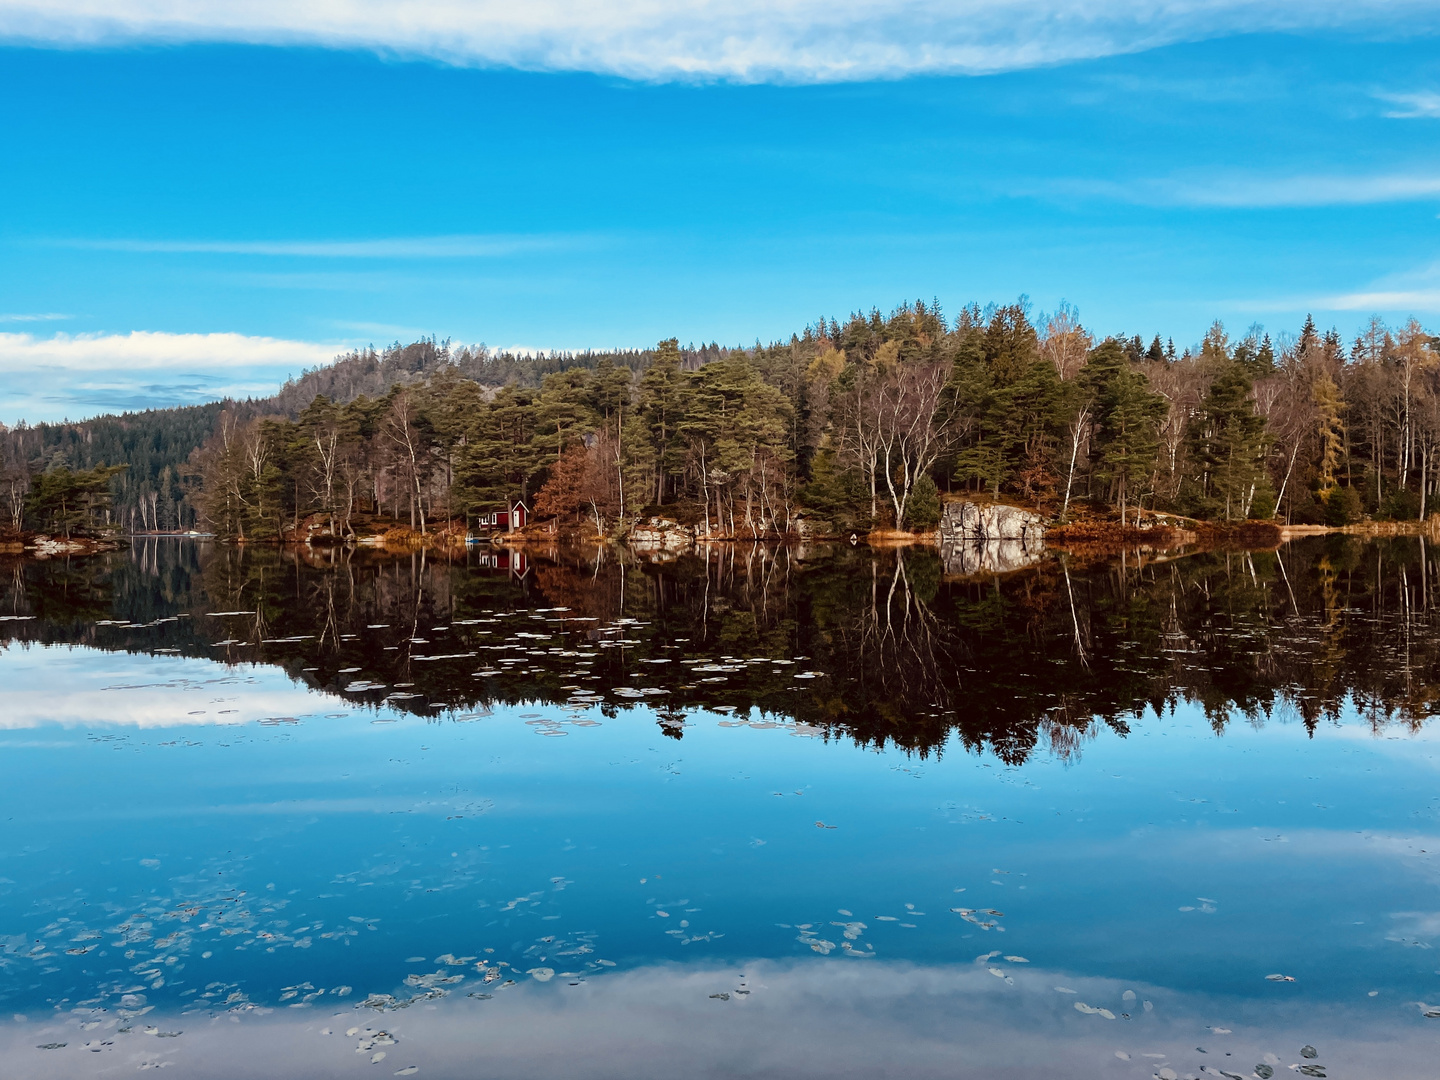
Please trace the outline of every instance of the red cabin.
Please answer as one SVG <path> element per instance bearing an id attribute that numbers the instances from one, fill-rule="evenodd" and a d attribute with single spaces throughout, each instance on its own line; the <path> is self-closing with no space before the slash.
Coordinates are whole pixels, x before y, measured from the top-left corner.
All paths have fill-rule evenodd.
<path id="1" fill-rule="evenodd" d="M 476 523 L 481 530 L 514 531 L 524 528 L 528 523 L 528 509 L 523 502 L 517 500 L 506 509 L 481 512 L 478 516 Z"/>

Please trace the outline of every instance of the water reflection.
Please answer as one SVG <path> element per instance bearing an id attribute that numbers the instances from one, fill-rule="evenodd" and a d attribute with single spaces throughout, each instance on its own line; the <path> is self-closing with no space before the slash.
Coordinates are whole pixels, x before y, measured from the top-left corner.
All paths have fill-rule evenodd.
<path id="1" fill-rule="evenodd" d="M 439 563 L 424 554 L 254 551 L 163 541 L 94 561 L 7 564 L 0 604 L 0 761 L 0 1051 L 8 1075 L 75 1077 L 174 1065 L 178 1075 L 628 1076 L 1252 1076 L 1293 1066 L 1342 1075 L 1427 1076 L 1440 998 L 1433 947 L 1440 928 L 1435 785 L 1433 559 L 1417 540 L 1365 545 L 1338 539 L 1262 553 L 1223 552 L 1085 565 L 1054 557 L 1014 574 L 954 578 L 934 552 L 730 547 L 654 564 L 602 548 Z"/>
<path id="2" fill-rule="evenodd" d="M 946 541 L 939 550 L 946 574 L 964 577 L 1001 575 L 1036 566 L 1047 557 L 1047 550 L 1041 541 L 1007 540 L 981 541 Z"/>
<path id="3" fill-rule="evenodd" d="M 540 1078 L 724 1078 L 740 1076 L 872 1078 L 879 1076 L 946 1078 L 964 1075 L 1034 1078 L 1106 1076 L 1121 1077 L 1255 1075 L 1255 1064 L 1307 1064 L 1299 1049 L 1318 1040 L 1317 1057 L 1332 1076 L 1370 1076 L 1380 1061 L 1387 1076 L 1422 1077 L 1434 1068 L 1431 1044 L 1379 1010 L 1264 1008 L 1233 1029 L 1215 1019 L 1235 1006 L 1171 993 L 1166 988 L 1039 969 L 1004 987 L 982 965 L 925 966 L 879 963 L 840 969 L 822 963 L 753 961 L 747 964 L 642 967 L 594 983 L 534 982 L 486 995 L 462 993 L 398 1013 L 366 1009 L 340 1016 L 283 1010 L 239 1023 L 208 1024 L 188 1045 L 139 1036 L 130 1067 L 179 1063 L 188 1075 L 219 1077 L 342 1075 L 346 1072 L 451 1077 L 481 1075 Z M 5 1060 L 24 1064 L 28 1077 L 67 1077 L 75 1048 L 127 1042 L 105 1018 L 88 1032 L 92 1010 L 58 1017 L 0 1044 Z M 1076 1011 L 1076 1001 L 1137 1010 L 1130 1023 Z M 36 1040 L 66 1044 L 72 1055 L 38 1050 Z M 1071 983 L 1072 995 L 1053 990 L 1060 980 Z"/>
<path id="4" fill-rule="evenodd" d="M 1374 728 L 1417 728 L 1440 703 L 1434 557 L 1420 538 L 1373 542 L 1334 536 L 1290 545 L 1279 551 L 1193 553 L 1182 558 L 1128 557 L 1094 567 L 1051 556 L 1022 572 L 953 578 L 935 552 L 729 546 L 652 564 L 610 549 L 471 552 L 466 563 L 333 550 L 286 552 L 151 541 L 106 559 L 13 565 L 0 596 L 0 636 L 280 666 L 304 685 L 344 699 L 429 716 L 475 712 L 524 700 L 613 711 L 641 699 L 655 706 L 664 734 L 682 740 L 689 714 L 716 709 L 820 728 L 827 736 L 930 753 L 952 737 L 1018 764 L 1040 746 L 1072 755 L 1103 725 L 1120 733 L 1143 712 L 1197 703 L 1218 732 L 1232 722 L 1296 716 L 1309 727 L 1336 721 L 1350 701 Z"/>

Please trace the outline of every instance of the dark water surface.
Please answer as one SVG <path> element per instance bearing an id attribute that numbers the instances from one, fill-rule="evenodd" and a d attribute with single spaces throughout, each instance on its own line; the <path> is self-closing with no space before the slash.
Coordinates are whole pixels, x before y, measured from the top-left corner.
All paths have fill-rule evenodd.
<path id="1" fill-rule="evenodd" d="M 165 540 L 89 560 L 0 564 L 0 1076 L 89 1078 L 168 1066 L 180 1077 L 1192 1077 L 1227 1076 L 1434 1077 L 1440 1036 L 1440 773 L 1432 716 L 1440 707 L 1440 571 L 1421 541 L 1324 538 L 1265 553 L 1228 552 L 1086 566 L 1056 558 L 1003 579 L 951 579 L 934 553 L 732 547 L 656 565 L 585 550 L 449 563 L 372 553 L 295 555 Z"/>

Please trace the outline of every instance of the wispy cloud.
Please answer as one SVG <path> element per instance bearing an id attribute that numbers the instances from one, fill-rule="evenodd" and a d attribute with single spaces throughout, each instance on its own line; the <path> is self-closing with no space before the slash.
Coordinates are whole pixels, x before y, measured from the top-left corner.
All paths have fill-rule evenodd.
<path id="1" fill-rule="evenodd" d="M 1327 298 L 1324 302 L 1330 309 L 1347 311 L 1427 313 L 1440 312 L 1440 289 L 1420 289 L 1416 290 L 1368 291 L 1355 292 Z"/>
<path id="2" fill-rule="evenodd" d="M 1400 94 L 1384 93 L 1377 95 L 1381 100 L 1388 101 L 1400 107 L 1384 114 L 1388 117 L 1405 119 L 1414 118 L 1440 118 L 1440 92 L 1430 91 Z"/>
<path id="3" fill-rule="evenodd" d="M 1304 174 L 1269 178 L 1219 177 L 1210 182 L 1181 182 L 1170 187 L 1174 202 L 1200 206 L 1269 208 L 1381 203 L 1430 199 L 1440 196 L 1440 171 L 1430 175 L 1408 174 L 1358 176 Z"/>
<path id="4" fill-rule="evenodd" d="M 62 321 L 72 319 L 73 315 L 58 313 L 9 313 L 0 315 L 0 323 L 28 323 L 39 322 Z"/>
<path id="5" fill-rule="evenodd" d="M 55 246 L 90 250 L 132 253 L 201 254 L 334 259 L 384 259 L 487 258 L 570 249 L 585 244 L 585 239 L 571 236 L 475 235 L 432 236 L 342 240 L 241 240 L 100 238 L 62 239 L 48 241 Z"/>
<path id="6" fill-rule="evenodd" d="M 1396 271 L 1372 280 L 1362 288 L 1322 298 L 1318 303 L 1332 310 L 1416 315 L 1440 312 L 1440 260 Z"/>
<path id="7" fill-rule="evenodd" d="M 1418 266 L 1383 275 L 1349 291 L 1327 294 L 1303 293 L 1263 296 L 1225 301 L 1221 304 L 1241 311 L 1271 314 L 1278 312 L 1358 312 L 1402 318 L 1440 313 L 1440 261 Z"/>
<path id="8" fill-rule="evenodd" d="M 0 0 L 0 35 L 12 39 L 77 44 L 207 40 L 314 44 L 428 56 L 452 63 L 598 72 L 642 79 L 722 79 L 799 82 L 885 78 L 928 72 L 994 72 L 1137 51 L 1173 42 L 1242 33 L 1358 27 L 1369 33 L 1421 34 L 1438 22 L 1430 0 L 1175 0 L 1158 5 L 1151 0 L 731 0 L 723 4 L 707 0 L 532 0 L 519 4 L 503 0 L 410 0 L 404 4 L 385 0 Z"/>
<path id="9" fill-rule="evenodd" d="M 1373 204 L 1440 199 L 1440 168 L 1433 173 L 1420 172 L 1364 175 L 1323 174 L 1257 175 L 1218 172 L 1204 177 L 1190 175 L 1118 181 L 1078 179 L 1054 181 L 1033 193 L 1106 198 L 1143 205 L 1257 209 Z"/>

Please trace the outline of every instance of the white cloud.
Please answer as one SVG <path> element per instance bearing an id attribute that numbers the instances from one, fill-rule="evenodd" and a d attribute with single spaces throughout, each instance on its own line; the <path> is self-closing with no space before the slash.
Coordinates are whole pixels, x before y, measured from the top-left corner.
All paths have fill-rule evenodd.
<path id="1" fill-rule="evenodd" d="M 229 397 L 240 398 L 273 395 L 288 376 L 331 361 L 346 346 L 250 336 L 233 333 L 184 334 L 138 331 L 125 334 L 58 334 L 47 338 L 25 333 L 0 333 L 0 422 L 77 420 L 100 414 L 198 404 Z"/>
<path id="2" fill-rule="evenodd" d="M 1440 92 L 1424 91 L 1410 94 L 1383 94 L 1377 95 L 1383 100 L 1389 101 L 1401 107 L 1384 114 L 1391 118 L 1440 118 Z"/>
<path id="3" fill-rule="evenodd" d="M 74 317 L 68 314 L 54 313 L 10 313 L 8 314 L 0 314 L 0 323 L 19 323 L 61 321 L 67 320 Z"/>
<path id="4" fill-rule="evenodd" d="M 251 367 L 308 367 L 332 361 L 340 350 L 340 346 L 230 333 L 178 334 L 134 330 L 128 334 L 58 334 L 46 339 L 23 333 L 0 333 L 0 373 L 62 369 L 88 372 L 168 369 L 207 370 Z"/>
<path id="5" fill-rule="evenodd" d="M 944 72 L 976 73 L 1015 69 L 1141 50 L 1174 42 L 1248 32 L 1352 28 L 1376 34 L 1422 34 L 1436 23 L 1434 4 L 1420 0 L 1177 0 L 1157 5 L 1151 0 L 621 0 L 604 4 L 586 0 L 407 0 L 0 0 L 0 37 L 65 44 L 115 44 L 139 41 L 229 41 L 367 48 L 458 63 L 606 73 L 641 79 L 733 79 L 745 81 L 833 81 Z"/>

